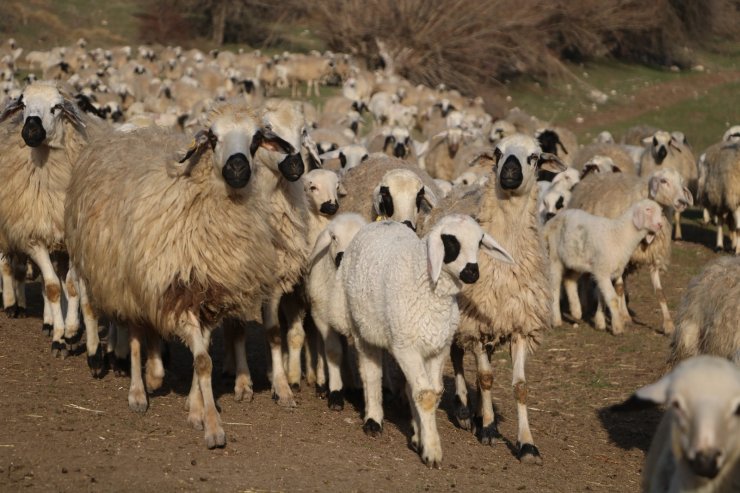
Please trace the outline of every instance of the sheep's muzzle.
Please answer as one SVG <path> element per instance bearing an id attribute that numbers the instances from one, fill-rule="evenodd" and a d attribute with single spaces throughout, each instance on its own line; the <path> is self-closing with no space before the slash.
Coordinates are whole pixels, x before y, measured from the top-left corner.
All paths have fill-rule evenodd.
<path id="1" fill-rule="evenodd" d="M 513 190 L 519 187 L 523 180 L 522 166 L 518 159 L 513 155 L 508 157 L 501 168 L 500 179 L 501 187 L 505 190 Z"/>
<path id="2" fill-rule="evenodd" d="M 246 186 L 251 176 L 251 170 L 246 156 L 242 153 L 238 153 L 229 157 L 222 171 L 223 178 L 230 187 L 237 189 L 242 188 Z"/>
<path id="3" fill-rule="evenodd" d="M 406 154 L 406 147 L 401 143 L 397 143 L 394 147 L 393 153 L 394 157 L 400 158 L 404 158 Z"/>
<path id="4" fill-rule="evenodd" d="M 293 182 L 297 181 L 301 177 L 304 172 L 304 164 L 301 156 L 298 152 L 294 154 L 289 154 L 284 160 L 279 163 L 278 168 L 287 181 Z"/>
<path id="5" fill-rule="evenodd" d="M 665 147 L 661 146 L 658 150 L 656 154 L 655 159 L 656 164 L 660 165 L 663 162 L 667 155 L 667 151 Z"/>
<path id="6" fill-rule="evenodd" d="M 466 284 L 471 284 L 476 282 L 479 278 L 479 269 L 477 263 L 467 263 L 464 269 L 461 271 L 459 276 L 461 281 Z"/>
<path id="7" fill-rule="evenodd" d="M 330 216 L 336 214 L 339 208 L 338 202 L 326 201 L 321 206 L 319 210 L 322 214 L 325 214 Z"/>
<path id="8" fill-rule="evenodd" d="M 690 466 L 694 473 L 700 476 L 712 479 L 717 476 L 719 472 L 719 461 L 720 451 L 712 449 L 705 452 L 697 452 L 694 458 L 688 461 Z"/>
<path id="9" fill-rule="evenodd" d="M 24 141 L 29 147 L 37 147 L 42 144 L 46 137 L 46 133 L 43 127 L 41 119 L 36 116 L 30 116 L 25 121 L 21 134 Z"/>

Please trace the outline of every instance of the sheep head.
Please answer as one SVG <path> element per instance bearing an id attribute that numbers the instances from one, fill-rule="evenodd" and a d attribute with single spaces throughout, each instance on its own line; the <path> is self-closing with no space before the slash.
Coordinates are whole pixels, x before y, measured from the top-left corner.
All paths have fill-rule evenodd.
<path id="1" fill-rule="evenodd" d="M 683 179 L 680 174 L 674 169 L 665 168 L 656 171 L 650 177 L 648 181 L 650 198 L 654 200 L 663 206 L 672 208 L 679 212 L 681 212 L 693 204 L 693 197 L 688 188 L 684 186 Z"/>
<path id="2" fill-rule="evenodd" d="M 375 210 L 379 217 L 390 219 L 405 224 L 416 232 L 416 222 L 418 213 L 424 203 L 430 208 L 436 205 L 436 197 L 430 188 L 425 185 L 416 173 L 406 169 L 396 169 L 387 172 L 373 191 L 373 201 Z"/>
<path id="3" fill-rule="evenodd" d="M 643 139 L 643 144 L 647 145 L 656 164 L 661 165 L 669 153 L 671 147 L 681 153 L 680 143 L 675 136 L 668 132 L 664 131 L 656 131 L 653 136 Z"/>
<path id="4" fill-rule="evenodd" d="M 327 216 L 333 216 L 338 211 L 339 207 L 338 197 L 346 195 L 346 191 L 339 181 L 338 175 L 330 170 L 317 169 L 310 172 L 303 176 L 304 189 L 309 203 L 315 213 Z"/>
<path id="5" fill-rule="evenodd" d="M 524 195 L 529 193 L 536 182 L 539 169 L 545 163 L 555 171 L 563 171 L 567 168 L 556 156 L 542 152 L 538 142 L 532 137 L 521 134 L 516 134 L 505 138 L 497 145 L 494 151 L 495 162 L 493 170 L 496 176 L 496 185 L 502 193 L 509 195 Z"/>
<path id="6" fill-rule="evenodd" d="M 478 223 L 470 216 L 459 214 L 451 214 L 442 218 L 431 230 L 425 239 L 427 247 L 427 268 L 432 283 L 436 285 L 443 271 L 447 273 L 454 279 L 456 284 L 458 280 L 466 284 L 471 284 L 479 280 L 478 253 L 479 249 L 485 253 L 502 262 L 513 264 L 514 260 L 509 253 L 490 236 L 484 232 Z"/>
<path id="7" fill-rule="evenodd" d="M 0 122 L 14 115 L 22 112 L 23 125 L 21 135 L 25 144 L 31 147 L 37 147 L 43 144 L 50 145 L 61 140 L 64 132 L 63 121 L 68 121 L 80 130 L 85 128 L 79 109 L 72 99 L 64 96 L 55 83 L 45 82 L 36 82 L 26 87 L 19 97 L 11 101 L 0 114 Z"/>
<path id="8" fill-rule="evenodd" d="M 357 233 L 367 222 L 361 215 L 354 213 L 344 213 L 336 216 L 320 234 L 317 240 L 309 259 L 309 264 L 313 264 L 317 258 L 327 252 L 338 269 L 341 264 L 344 251 Z"/>

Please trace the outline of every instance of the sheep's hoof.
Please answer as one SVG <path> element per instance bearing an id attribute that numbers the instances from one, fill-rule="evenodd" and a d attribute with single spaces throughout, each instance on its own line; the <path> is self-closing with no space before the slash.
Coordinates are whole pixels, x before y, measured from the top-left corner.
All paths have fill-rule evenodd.
<path id="1" fill-rule="evenodd" d="M 15 304 L 5 308 L 4 310 L 8 318 L 14 318 L 12 319 L 22 318 L 26 318 L 26 309 Z"/>
<path id="2" fill-rule="evenodd" d="M 425 458 L 425 452 L 422 446 L 420 454 L 425 465 L 432 469 L 441 469 L 441 458 L 434 458 L 427 456 Z"/>
<path id="3" fill-rule="evenodd" d="M 481 428 L 478 434 L 478 437 L 481 444 L 486 445 L 494 445 L 501 436 L 497 428 L 496 421 L 488 425 Z"/>
<path id="4" fill-rule="evenodd" d="M 518 458 L 521 463 L 531 465 L 542 465 L 542 459 L 540 454 L 536 446 L 532 444 L 527 443 L 518 446 Z"/>
<path id="5" fill-rule="evenodd" d="M 363 430 L 365 434 L 374 438 L 381 436 L 382 432 L 382 425 L 378 423 L 370 417 L 363 425 Z"/>
<path id="6" fill-rule="evenodd" d="M 286 396 L 280 396 L 277 392 L 273 391 L 272 396 L 273 400 L 275 400 L 278 405 L 282 407 L 292 408 L 297 406 L 296 402 L 291 393 Z"/>
<path id="7" fill-rule="evenodd" d="M 135 390 L 129 393 L 128 400 L 129 408 L 133 411 L 139 413 L 145 413 L 148 407 L 148 403 L 146 393 L 143 389 L 138 389 L 140 390 Z"/>
<path id="8" fill-rule="evenodd" d="M 207 434 L 205 435 L 206 443 L 208 449 L 223 448 L 226 444 L 226 440 L 225 433 L 221 427 L 218 427 L 215 433 Z"/>
<path id="9" fill-rule="evenodd" d="M 43 323 L 42 328 L 42 333 L 47 336 L 51 336 L 53 329 L 53 328 L 52 324 Z"/>
<path id="10" fill-rule="evenodd" d="M 52 357 L 64 359 L 68 356 L 69 352 L 68 348 L 63 341 L 52 341 L 51 348 Z"/>
<path id="11" fill-rule="evenodd" d="M 71 352 L 75 352 L 80 349 L 81 343 L 81 332 L 78 331 L 74 336 L 68 338 L 68 337 L 64 336 L 63 340 L 68 346 Z"/>
<path id="12" fill-rule="evenodd" d="M 715 246 L 714 248 L 714 252 L 717 253 L 723 253 L 724 251 L 724 247 L 722 246 Z"/>
<path id="13" fill-rule="evenodd" d="M 115 376 L 118 377 L 125 377 L 129 375 L 131 366 L 130 359 L 130 355 L 125 358 L 121 358 L 115 357 L 112 364 Z"/>
<path id="14" fill-rule="evenodd" d="M 331 391 L 328 395 L 328 405 L 329 409 L 336 411 L 342 411 L 344 407 L 344 399 L 341 391 Z"/>
<path id="15" fill-rule="evenodd" d="M 236 402 L 252 402 L 254 394 L 253 389 L 248 386 L 241 387 L 235 388 L 235 394 L 234 398 Z"/>
<path id="16" fill-rule="evenodd" d="M 469 431 L 472 427 L 470 410 L 468 406 L 464 404 L 458 395 L 455 395 L 454 408 L 454 414 L 457 421 L 458 426 L 463 429 Z"/>
<path id="17" fill-rule="evenodd" d="M 297 393 L 301 391 L 301 388 L 300 383 L 292 383 L 290 386 L 292 391 Z"/>
<path id="18" fill-rule="evenodd" d="M 328 389 L 327 385 L 316 385 L 315 389 L 316 395 L 319 399 L 326 399 L 328 394 Z"/>
<path id="19" fill-rule="evenodd" d="M 105 366 L 105 357 L 102 345 L 98 345 L 96 352 L 92 355 L 88 354 L 87 359 L 88 367 L 90 368 L 92 376 L 95 378 L 101 378 L 104 376 Z"/>

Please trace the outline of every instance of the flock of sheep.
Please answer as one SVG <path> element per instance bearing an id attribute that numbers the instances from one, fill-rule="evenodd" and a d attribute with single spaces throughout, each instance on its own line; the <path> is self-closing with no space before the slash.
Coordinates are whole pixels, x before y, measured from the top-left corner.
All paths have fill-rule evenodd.
<path id="1" fill-rule="evenodd" d="M 435 415 L 443 391 L 442 374 L 449 353 L 455 373 L 454 417 L 461 428 L 473 430 L 484 445 L 499 439 L 492 398 L 492 354 L 500 345 L 510 348 L 518 423 L 518 458 L 525 463 L 542 463 L 528 423 L 525 360 L 551 328 L 561 325 L 561 285 L 572 320 L 593 314 L 594 325 L 618 335 L 630 319 L 625 280 L 637 268 L 647 265 L 663 317 L 662 332 L 673 337 L 671 361 L 675 369 L 656 383 L 639 390 L 622 408 L 644 401 L 669 405 L 648 457 L 643 486 L 649 491 L 737 488 L 740 483 L 740 313 L 740 259 L 722 256 L 692 281 L 681 303 L 675 327 L 659 279 L 670 263 L 672 229 L 681 238 L 680 213 L 696 202 L 718 226 L 717 247 L 723 249 L 722 225 L 728 225 L 735 255 L 740 253 L 740 127 L 733 127 L 697 159 L 683 134 L 642 127 L 631 129 L 620 144 L 605 132 L 592 144 L 579 145 L 573 133 L 515 110 L 497 118 L 485 112 L 481 98 L 467 98 L 452 89 L 415 86 L 393 73 L 368 71 L 347 56 L 313 53 L 308 55 L 186 51 L 178 47 L 88 49 L 85 42 L 24 55 L 12 39 L 0 49 L 3 108 L 0 117 L 0 239 L 4 308 L 11 317 L 25 312 L 24 280 L 41 272 L 44 302 L 43 329 L 51 333 L 53 355 L 65 356 L 80 344 L 83 317 L 87 360 L 94 376 L 103 376 L 106 363 L 130 356 L 129 408 L 145 413 L 150 393 L 163 381 L 162 341 L 177 337 L 192 351 L 194 362 L 193 382 L 187 401 L 189 424 L 204 431 L 208 448 L 226 445 L 212 390 L 211 332 L 224 327 L 225 370 L 235 374 L 235 399 L 250 399 L 253 393 L 245 343 L 249 320 L 262 322 L 270 348 L 272 393 L 280 406 L 295 406 L 293 391 L 304 377 L 333 410 L 343 409 L 343 388 L 362 385 L 365 405 L 363 430 L 372 437 L 383 432 L 383 387 L 407 399 L 412 413 L 412 443 L 428 466 L 439 467 L 443 455 Z M 327 98 L 320 110 L 306 102 L 271 97 L 279 90 L 311 94 L 327 83 L 341 86 L 341 95 Z M 467 350 L 476 360 L 476 398 L 470 399 L 462 365 Z"/>

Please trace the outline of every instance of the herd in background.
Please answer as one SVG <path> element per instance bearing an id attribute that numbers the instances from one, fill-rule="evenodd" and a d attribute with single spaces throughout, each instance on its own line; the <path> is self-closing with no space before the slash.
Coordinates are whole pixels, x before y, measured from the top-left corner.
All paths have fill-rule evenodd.
<path id="1" fill-rule="evenodd" d="M 500 438 L 492 398 L 492 352 L 508 345 L 512 360 L 512 387 L 518 415 L 517 452 L 523 463 L 543 463 L 528 424 L 525 361 L 551 327 L 561 326 L 561 283 L 571 319 L 593 316 L 594 326 L 620 335 L 632 315 L 627 305 L 627 275 L 647 265 L 663 317 L 662 332 L 672 337 L 672 372 L 630 399 L 670 405 L 649 454 L 644 489 L 657 491 L 666 484 L 717 488 L 740 483 L 740 308 L 740 259 L 726 256 L 709 264 L 684 292 L 675 326 L 660 284 L 670 262 L 672 236 L 682 238 L 680 213 L 696 203 L 718 227 L 716 248 L 723 250 L 723 226 L 729 229 L 733 253 L 740 254 L 740 126 L 733 127 L 697 158 L 683 133 L 635 126 L 618 142 L 606 131 L 590 144 L 579 144 L 574 133 L 513 109 L 505 115 L 488 115 L 481 98 L 467 98 L 451 88 L 415 86 L 393 73 L 368 71 L 349 56 L 329 53 L 275 55 L 148 46 L 88 49 L 83 39 L 70 46 L 26 53 L 11 40 L 0 48 L 0 240 L 4 308 L 9 317 L 25 314 L 25 279 L 42 275 L 44 304 L 43 328 L 52 334 L 52 354 L 63 357 L 80 346 L 83 316 L 87 360 L 94 376 L 103 377 L 107 363 L 130 357 L 129 407 L 142 413 L 163 379 L 162 341 L 178 337 L 194 354 L 193 382 L 187 400 L 189 424 L 204 431 L 208 448 L 225 446 L 225 437 L 212 391 L 211 332 L 224 327 L 224 370 L 235 375 L 235 399 L 250 400 L 253 393 L 246 348 L 247 321 L 262 322 L 270 349 L 272 394 L 279 405 L 293 407 L 303 377 L 334 410 L 344 409 L 343 389 L 362 385 L 365 401 L 363 430 L 374 437 L 383 430 L 382 385 L 409 401 L 414 432 L 410 442 L 428 466 L 440 466 L 443 456 L 434 414 L 443 393 L 442 373 L 448 353 L 455 373 L 454 419 L 488 445 Z M 322 84 L 341 85 L 341 95 L 326 98 L 319 107 L 305 101 L 274 98 L 281 91 L 318 95 Z M 470 397 L 462 366 L 465 352 L 472 352 L 476 365 L 475 399 Z M 711 390 L 701 382 L 713 371 Z"/>

